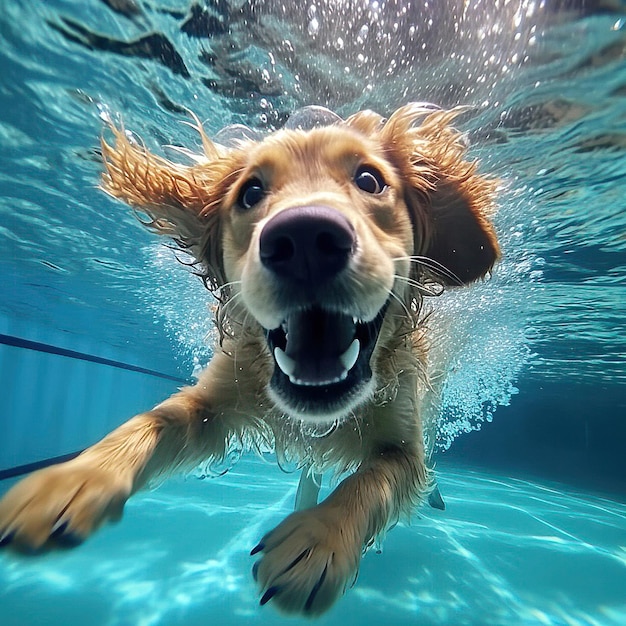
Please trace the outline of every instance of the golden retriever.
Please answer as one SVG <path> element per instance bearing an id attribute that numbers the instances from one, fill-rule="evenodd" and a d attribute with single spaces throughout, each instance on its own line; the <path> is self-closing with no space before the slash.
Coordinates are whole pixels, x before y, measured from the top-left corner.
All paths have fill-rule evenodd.
<path id="1" fill-rule="evenodd" d="M 260 541 L 251 552 L 260 556 L 253 570 L 264 604 L 270 600 L 285 612 L 317 615 L 328 609 L 354 579 L 365 547 L 419 503 L 431 484 L 423 424 L 434 404 L 428 320 L 423 317 L 422 299 L 435 285 L 465 285 L 488 274 L 500 253 L 489 215 L 493 209 L 495 182 L 479 175 L 476 163 L 467 161 L 465 141 L 451 125 L 458 111 L 435 110 L 414 104 L 400 108 L 387 119 L 367 110 L 330 125 L 307 129 L 282 129 L 259 141 L 242 141 L 230 149 L 212 142 L 197 123 L 205 153 L 186 166 L 156 156 L 113 125 L 114 146 L 103 140 L 103 189 L 147 215 L 149 226 L 192 254 L 209 288 L 217 294 L 216 320 L 220 333 L 214 356 L 195 386 L 186 387 L 148 412 L 135 416 L 73 460 L 38 471 L 14 486 L 0 503 L 0 544 L 32 552 L 83 540 L 104 521 L 120 519 L 125 501 L 147 483 L 178 468 L 189 468 L 206 459 L 220 459 L 235 441 L 248 445 L 270 445 L 314 471 L 348 472 L 329 497 L 317 505 L 315 494 Z M 307 437 L 300 422 L 329 427 L 325 436 Z"/>

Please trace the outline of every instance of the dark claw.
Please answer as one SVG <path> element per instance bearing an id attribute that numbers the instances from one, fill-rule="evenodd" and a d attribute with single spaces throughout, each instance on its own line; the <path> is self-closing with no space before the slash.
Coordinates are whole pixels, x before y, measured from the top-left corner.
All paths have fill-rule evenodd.
<path id="1" fill-rule="evenodd" d="M 260 563 L 260 561 L 256 561 L 258 562 L 255 562 L 252 568 L 252 574 L 255 581 L 256 583 L 258 580 L 258 570 Z"/>
<path id="2" fill-rule="evenodd" d="M 280 573 L 276 578 L 283 575 L 288 572 L 292 569 L 302 560 L 309 556 L 311 552 L 311 548 L 307 548 L 297 557 L 283 570 Z"/>
<path id="3" fill-rule="evenodd" d="M 67 532 L 70 520 L 66 520 L 61 523 L 58 523 L 54 526 L 49 538 L 54 541 L 59 547 L 63 547 L 70 548 L 75 547 L 83 543 L 84 538 L 73 532 Z"/>
<path id="4" fill-rule="evenodd" d="M 250 555 L 253 556 L 257 554 L 257 553 L 261 551 L 265 548 L 265 544 L 262 542 L 261 542 L 251 550 Z"/>
<path id="5" fill-rule="evenodd" d="M 66 531 L 69 524 L 69 520 L 66 520 L 60 523 L 55 524 L 50 535 L 50 539 L 57 539 L 64 535 Z"/>
<path id="6" fill-rule="evenodd" d="M 260 605 L 263 606 L 273 598 L 279 590 L 279 587 L 275 586 L 271 586 L 273 587 L 268 588 L 266 592 L 263 595 L 260 601 Z"/>
<path id="7" fill-rule="evenodd" d="M 15 535 L 15 531 L 5 531 L 4 533 L 0 535 L 0 548 L 8 545 L 12 542 Z"/>
<path id="8" fill-rule="evenodd" d="M 327 573 L 328 563 L 324 569 L 320 578 L 315 585 L 312 590 L 305 604 L 305 612 L 310 612 L 312 605 L 319 590 L 324 582 Z"/>

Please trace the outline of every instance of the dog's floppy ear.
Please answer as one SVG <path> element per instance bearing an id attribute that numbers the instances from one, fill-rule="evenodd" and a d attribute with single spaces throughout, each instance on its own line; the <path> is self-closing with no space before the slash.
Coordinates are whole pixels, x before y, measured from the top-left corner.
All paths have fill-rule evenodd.
<path id="1" fill-rule="evenodd" d="M 489 216 L 493 211 L 496 183 L 478 174 L 476 163 L 465 160 L 466 146 L 459 132 L 449 125 L 462 110 L 442 111 L 417 105 L 407 105 L 396 111 L 389 119 L 381 131 L 384 146 L 401 175 L 405 185 L 405 199 L 411 212 L 415 227 L 415 254 L 430 259 L 441 266 L 441 271 L 435 271 L 438 279 L 448 285 L 466 284 L 486 275 L 499 257 L 499 248 Z"/>
<path id="2" fill-rule="evenodd" d="M 154 154 L 127 134 L 123 129 L 110 125 L 114 140 L 113 146 L 102 139 L 102 156 L 105 169 L 103 173 L 101 187 L 110 195 L 125 202 L 147 216 L 147 220 L 141 220 L 147 227 L 159 234 L 171 237 L 179 247 L 190 253 L 201 267 L 208 287 L 215 289 L 225 282 L 221 249 L 220 205 L 231 177 L 236 169 L 231 158 L 224 154 L 208 139 L 198 124 L 198 129 L 201 135 L 205 154 L 194 159 L 196 163 L 188 166 L 175 163 Z"/>

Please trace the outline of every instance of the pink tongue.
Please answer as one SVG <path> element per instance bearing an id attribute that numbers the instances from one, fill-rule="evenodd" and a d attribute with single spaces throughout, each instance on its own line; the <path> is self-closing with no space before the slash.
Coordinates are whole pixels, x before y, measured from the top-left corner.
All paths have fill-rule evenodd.
<path id="1" fill-rule="evenodd" d="M 318 308 L 305 311 L 292 314 L 287 319 L 288 336 L 285 353 L 297 363 L 293 376 L 301 381 L 314 384 L 334 380 L 343 374 L 344 368 L 338 357 L 345 352 L 353 340 L 355 332 L 355 327 L 351 317 L 338 313 L 324 311 Z"/>

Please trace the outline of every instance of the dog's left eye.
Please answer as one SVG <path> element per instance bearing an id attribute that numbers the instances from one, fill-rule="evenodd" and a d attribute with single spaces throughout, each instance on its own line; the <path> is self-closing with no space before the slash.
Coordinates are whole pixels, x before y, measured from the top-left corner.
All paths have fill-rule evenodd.
<path id="1" fill-rule="evenodd" d="M 265 189 L 261 180 L 257 178 L 252 178 L 244 184 L 239 193 L 237 201 L 240 206 L 245 209 L 250 209 L 261 201 L 265 195 Z"/>
<path id="2" fill-rule="evenodd" d="M 380 194 L 386 189 L 387 185 L 381 173 L 375 168 L 368 166 L 361 166 L 357 171 L 354 178 L 355 184 L 362 190 L 371 194 Z"/>

